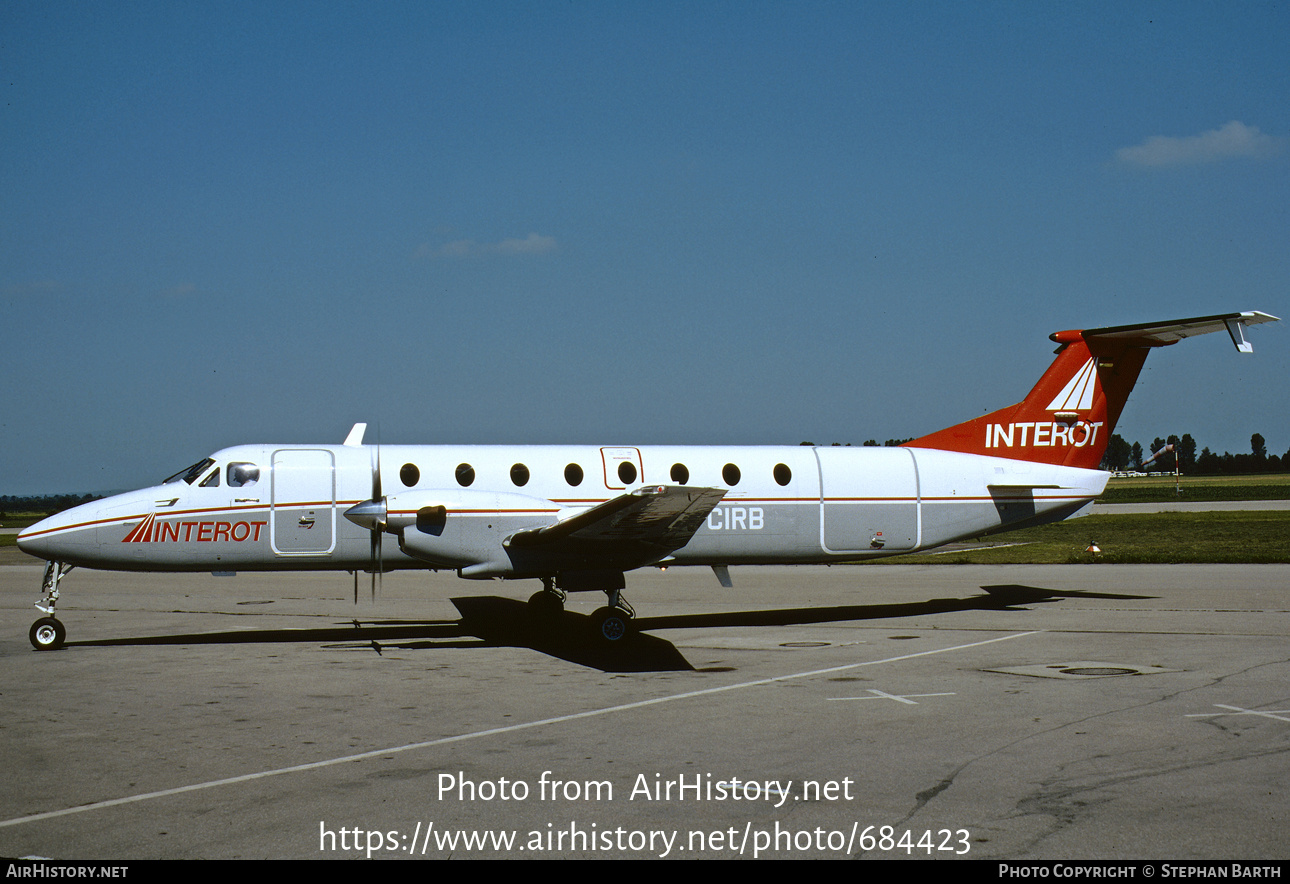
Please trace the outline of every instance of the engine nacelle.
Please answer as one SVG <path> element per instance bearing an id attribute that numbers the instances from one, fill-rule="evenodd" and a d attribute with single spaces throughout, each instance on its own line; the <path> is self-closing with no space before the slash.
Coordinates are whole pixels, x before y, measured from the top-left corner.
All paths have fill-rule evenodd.
<path id="1" fill-rule="evenodd" d="M 447 489 L 443 490 L 421 490 L 387 497 L 385 530 L 398 536 L 401 548 L 406 554 L 436 567 L 458 569 L 466 576 L 482 578 L 512 576 L 513 570 L 501 540 L 517 531 L 554 524 L 565 512 L 559 505 L 547 500 L 515 493 Z"/>

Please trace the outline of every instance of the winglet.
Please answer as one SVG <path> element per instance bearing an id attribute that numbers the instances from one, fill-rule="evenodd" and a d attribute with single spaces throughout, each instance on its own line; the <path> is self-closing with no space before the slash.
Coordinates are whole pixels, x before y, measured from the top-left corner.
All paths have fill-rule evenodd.
<path id="1" fill-rule="evenodd" d="M 1239 322 L 1232 320 L 1227 320 L 1225 324 L 1236 348 L 1239 352 L 1248 353 L 1254 352 L 1251 344 L 1244 338 L 1244 323 Z"/>
<path id="2" fill-rule="evenodd" d="M 1244 331 L 1246 326 L 1257 323 L 1275 321 L 1280 321 L 1275 317 L 1257 311 L 1250 313 L 1243 313 L 1238 317 L 1225 319 L 1225 323 L 1232 340 L 1238 351 L 1245 353 L 1253 352 L 1252 345 L 1245 340 Z"/>
<path id="3" fill-rule="evenodd" d="M 367 424 L 365 423 L 356 423 L 351 430 L 342 444 L 347 447 L 358 447 L 362 446 Z"/>

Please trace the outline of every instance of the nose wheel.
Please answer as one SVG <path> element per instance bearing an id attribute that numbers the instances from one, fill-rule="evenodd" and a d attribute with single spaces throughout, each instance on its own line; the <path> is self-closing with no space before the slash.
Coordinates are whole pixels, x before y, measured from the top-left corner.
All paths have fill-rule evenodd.
<path id="1" fill-rule="evenodd" d="M 60 648 L 64 645 L 66 633 L 64 625 L 58 620 L 53 617 L 46 617 L 37 620 L 32 626 L 29 632 L 29 639 L 35 650 L 55 650 Z"/>
<path id="2" fill-rule="evenodd" d="M 59 596 L 58 583 L 74 566 L 49 560 L 46 567 L 42 583 L 43 598 L 36 605 L 37 609 L 48 615 L 37 620 L 29 631 L 29 640 L 36 650 L 54 650 L 64 646 L 66 633 L 64 625 L 55 618 L 55 609 Z"/>

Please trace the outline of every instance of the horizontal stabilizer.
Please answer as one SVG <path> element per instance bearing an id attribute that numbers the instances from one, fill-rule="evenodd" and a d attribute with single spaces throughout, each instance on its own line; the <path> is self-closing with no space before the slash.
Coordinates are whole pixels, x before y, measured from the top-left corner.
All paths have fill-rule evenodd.
<path id="1" fill-rule="evenodd" d="M 1149 347 L 1170 345 L 1185 338 L 1227 330 L 1238 350 L 1242 352 L 1252 352 L 1252 346 L 1245 340 L 1244 329 L 1250 325 L 1279 321 L 1277 317 L 1257 311 L 1252 311 L 1170 321 L 1162 323 L 1151 323 L 1084 330 L 1081 336 L 1087 341 L 1112 341 L 1132 346 L 1145 346 Z"/>

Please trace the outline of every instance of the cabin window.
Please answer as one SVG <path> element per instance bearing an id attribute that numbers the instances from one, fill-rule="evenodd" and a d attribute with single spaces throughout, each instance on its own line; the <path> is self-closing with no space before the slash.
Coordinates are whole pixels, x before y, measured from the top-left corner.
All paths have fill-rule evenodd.
<path id="1" fill-rule="evenodd" d="M 722 470 L 722 476 L 725 484 L 732 487 L 738 484 L 741 476 L 740 468 L 731 463 L 727 463 Z"/>
<path id="2" fill-rule="evenodd" d="M 412 487 L 418 483 L 420 476 L 419 468 L 414 464 L 410 463 L 406 463 L 400 469 L 399 475 L 402 482 L 406 487 Z"/>
<path id="3" fill-rule="evenodd" d="M 773 475 L 776 482 L 781 486 L 787 486 L 791 480 L 792 476 L 791 470 L 786 464 L 780 463 L 773 468 Z"/>
<path id="4" fill-rule="evenodd" d="M 617 472 L 620 480 L 626 485 L 632 484 L 637 479 L 637 470 L 635 464 L 630 461 L 622 461 L 617 468 Z"/>
<path id="5" fill-rule="evenodd" d="M 470 486 L 475 481 L 475 470 L 470 464 L 466 463 L 459 464 L 455 471 L 455 475 L 457 483 L 464 487 Z"/>
<path id="6" fill-rule="evenodd" d="M 672 465 L 670 472 L 670 476 L 673 482 L 680 485 L 687 485 L 689 478 L 689 473 L 688 468 L 683 464 L 677 463 Z"/>
<path id="7" fill-rule="evenodd" d="M 226 471 L 228 487 L 246 487 L 256 484 L 259 478 L 259 467 L 253 464 L 243 462 L 229 463 Z"/>
<path id="8" fill-rule="evenodd" d="M 513 465 L 510 471 L 510 476 L 513 483 L 517 486 L 522 486 L 526 485 L 530 477 L 529 469 L 523 463 L 518 463 Z"/>
<path id="9" fill-rule="evenodd" d="M 571 486 L 576 486 L 580 485 L 584 477 L 584 472 L 580 465 L 574 463 L 570 463 L 565 467 L 564 475 L 567 483 Z"/>

